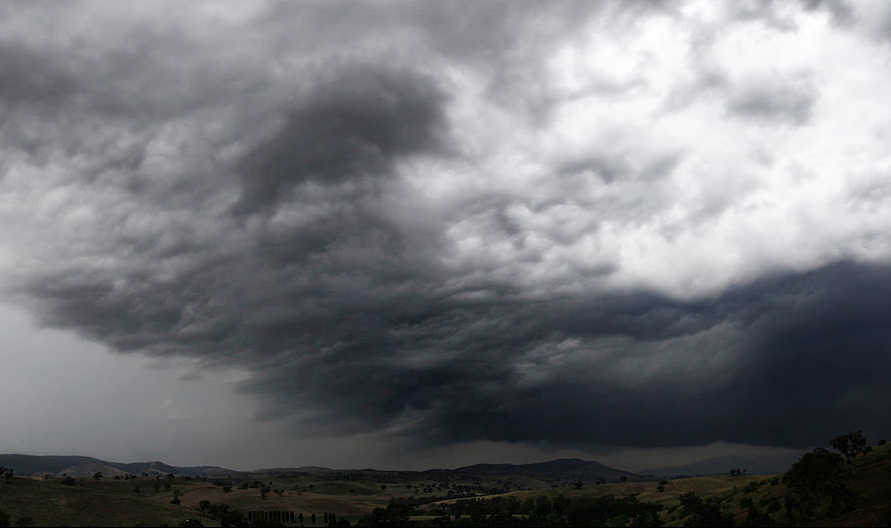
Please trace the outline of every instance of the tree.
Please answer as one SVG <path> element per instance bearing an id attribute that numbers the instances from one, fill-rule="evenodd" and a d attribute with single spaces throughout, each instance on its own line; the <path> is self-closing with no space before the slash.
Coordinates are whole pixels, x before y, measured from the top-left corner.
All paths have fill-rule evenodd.
<path id="1" fill-rule="evenodd" d="M 690 492 L 679 495 L 680 504 L 683 508 L 681 514 L 682 517 L 690 516 L 683 526 L 691 526 L 726 527 L 733 526 L 733 516 L 728 514 L 722 514 L 720 508 L 720 504 L 710 500 L 706 502 L 694 492 Z"/>
<path id="2" fill-rule="evenodd" d="M 29 516 L 19 518 L 15 523 L 15 527 L 26 528 L 37 526 L 33 518 Z"/>
<path id="3" fill-rule="evenodd" d="M 180 497 L 182 494 L 180 490 L 181 489 L 175 488 L 172 491 L 173 495 L 173 499 L 169 502 L 178 506 L 181 502 Z"/>
<path id="4" fill-rule="evenodd" d="M 853 494 L 843 481 L 844 469 L 844 457 L 821 448 L 816 448 L 813 452 L 807 453 L 787 471 L 782 480 L 789 490 L 786 499 L 786 508 L 790 517 L 796 517 L 799 522 L 819 519 L 847 511 L 854 506 Z"/>
<path id="5" fill-rule="evenodd" d="M 858 454 L 866 453 L 866 440 L 861 431 L 849 431 L 848 433 L 838 436 L 831 441 L 831 447 L 841 453 L 851 470 L 853 475 L 855 471 L 853 461 Z"/>
<path id="6" fill-rule="evenodd" d="M 244 513 L 239 510 L 231 510 L 225 512 L 220 519 L 221 526 L 224 528 L 229 527 L 237 527 L 248 526 Z"/>
<path id="7" fill-rule="evenodd" d="M 96 480 L 100 480 L 103 476 L 102 472 L 96 472 L 93 474 L 93 478 Z"/>
<path id="8" fill-rule="evenodd" d="M 0 527 L 9 527 L 10 525 L 10 518 L 9 514 L 2 510 L 0 510 Z"/>

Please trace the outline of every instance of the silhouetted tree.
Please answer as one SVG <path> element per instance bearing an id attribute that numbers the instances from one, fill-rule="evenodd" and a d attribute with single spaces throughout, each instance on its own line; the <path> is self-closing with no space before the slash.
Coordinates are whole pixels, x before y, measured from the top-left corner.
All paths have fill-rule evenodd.
<path id="1" fill-rule="evenodd" d="M 103 473 L 101 472 L 96 472 L 92 475 L 95 480 L 99 480 L 103 477 Z"/>
<path id="2" fill-rule="evenodd" d="M 843 480 L 844 470 L 844 457 L 821 448 L 816 448 L 813 452 L 807 453 L 787 471 L 782 480 L 789 490 L 786 499 L 787 514 L 799 522 L 819 519 L 849 510 L 854 506 L 853 493 L 848 489 Z"/>
<path id="3" fill-rule="evenodd" d="M 838 436 L 831 441 L 831 447 L 840 452 L 851 469 L 852 475 L 855 471 L 853 461 L 858 454 L 862 454 L 866 452 L 866 440 L 861 431 L 849 431 L 848 433 Z"/>

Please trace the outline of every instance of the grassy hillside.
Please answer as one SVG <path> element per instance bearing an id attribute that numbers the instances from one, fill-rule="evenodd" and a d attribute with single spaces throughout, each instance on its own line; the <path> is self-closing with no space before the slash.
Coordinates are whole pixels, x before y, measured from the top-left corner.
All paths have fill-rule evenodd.
<path id="1" fill-rule="evenodd" d="M 815 524 L 815 526 L 891 526 L 891 443 L 875 448 L 869 453 L 858 458 L 855 464 L 855 474 L 851 476 L 848 482 L 849 487 L 854 491 L 857 501 L 857 509 L 843 515 L 830 518 Z"/>
<path id="2" fill-rule="evenodd" d="M 155 496 L 138 495 L 129 487 L 115 481 L 119 485 L 83 486 L 73 486 L 27 478 L 14 478 L 9 482 L 0 483 L 0 509 L 8 513 L 13 523 L 23 517 L 32 517 L 36 526 L 133 526 L 140 523 L 150 526 L 159 526 L 163 524 L 174 526 L 189 518 L 202 517 L 199 513 L 169 504 L 170 496 L 169 492 L 162 498 L 160 493 Z M 205 526 L 220 526 L 208 518 L 201 518 Z"/>
<path id="3" fill-rule="evenodd" d="M 680 499 L 681 494 L 693 492 L 705 499 L 715 499 L 721 502 L 722 510 L 739 518 L 740 522 L 745 519 L 745 513 L 737 501 L 744 497 L 749 497 L 758 504 L 776 504 L 781 508 L 773 513 L 782 514 L 782 500 L 785 490 L 778 478 L 761 476 L 722 476 L 698 477 L 670 480 L 659 490 L 660 482 L 642 482 L 595 485 L 584 485 L 580 490 L 574 487 L 524 491 L 489 496 L 513 497 L 521 501 L 545 496 L 552 500 L 560 496 L 575 499 L 595 498 L 607 496 L 623 497 L 628 496 L 635 496 L 638 501 L 658 504 L 664 507 L 658 516 L 666 526 L 684 526 L 684 520 L 681 516 Z M 452 503 L 462 499 L 445 500 L 433 504 Z"/>
<path id="4" fill-rule="evenodd" d="M 564 487 L 565 479 L 537 480 L 527 476 L 513 477 L 465 474 L 462 480 L 441 481 L 422 473 L 409 480 L 408 475 L 363 470 L 352 472 L 322 471 L 256 472 L 246 478 L 139 477 L 134 479 L 78 478 L 66 485 L 59 479 L 37 479 L 18 477 L 0 483 L 0 509 L 9 513 L 12 522 L 30 516 L 38 526 L 92 526 L 177 525 L 189 518 L 199 518 L 205 526 L 220 526 L 220 522 L 202 510 L 201 504 L 226 504 L 232 510 L 247 512 L 287 511 L 304 514 L 304 526 L 321 526 L 323 513 L 331 512 L 352 522 L 375 510 L 382 511 L 392 504 L 411 504 L 411 520 L 429 522 L 467 495 L 486 500 L 499 498 L 520 501 L 535 501 L 542 496 L 553 502 L 561 496 L 581 504 L 609 496 L 619 498 L 632 497 L 635 502 L 658 505 L 658 520 L 666 526 L 683 526 L 692 520 L 681 503 L 681 495 L 693 493 L 739 526 L 788 525 L 786 510 L 787 488 L 781 476 L 717 476 L 675 479 L 662 483 L 653 481 L 604 484 L 582 482 Z M 808 524 L 816 526 L 887 526 L 891 520 L 891 445 L 885 445 L 855 459 L 855 473 L 843 476 L 844 484 L 853 491 L 856 501 L 853 511 Z M 181 504 L 170 504 L 174 489 L 181 491 Z"/>
<path id="5" fill-rule="evenodd" d="M 738 526 L 789 526 L 790 522 L 786 508 L 789 491 L 780 474 L 765 476 L 718 476 L 675 479 L 663 484 L 656 482 L 586 485 L 579 489 L 572 487 L 512 492 L 487 497 L 510 497 L 521 502 L 545 497 L 552 501 L 561 496 L 573 500 L 579 499 L 593 501 L 600 497 L 611 496 L 619 498 L 632 496 L 639 502 L 660 505 L 659 520 L 666 526 L 683 526 L 692 520 L 681 504 L 681 495 L 694 493 L 706 503 L 716 505 L 719 512 Z M 854 462 L 854 473 L 843 476 L 839 481 L 853 492 L 854 509 L 844 514 L 804 523 L 815 526 L 891 526 L 891 444 L 873 448 L 870 453 L 858 456 Z M 455 503 L 463 499 L 451 499 L 424 506 L 429 515 L 414 517 L 418 519 L 430 519 L 442 513 L 438 505 Z"/>

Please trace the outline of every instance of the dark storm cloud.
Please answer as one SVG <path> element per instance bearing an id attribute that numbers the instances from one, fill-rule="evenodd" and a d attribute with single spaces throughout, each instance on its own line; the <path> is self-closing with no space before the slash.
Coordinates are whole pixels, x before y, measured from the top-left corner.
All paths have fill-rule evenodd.
<path id="1" fill-rule="evenodd" d="M 339 65 L 325 70 L 312 92 L 288 118 L 285 126 L 274 138 L 251 153 L 242 163 L 242 196 L 237 208 L 238 213 L 249 213 L 258 209 L 274 207 L 284 193 L 296 185 L 310 181 L 322 184 L 336 184 L 352 178 L 385 176 L 395 158 L 413 153 L 432 150 L 435 146 L 437 130 L 442 128 L 442 110 L 444 94 L 435 85 L 433 80 L 407 71 L 390 71 L 365 65 Z"/>
<path id="2" fill-rule="evenodd" d="M 31 251 L 8 272 L 6 289 L 50 326 L 74 330 L 119 351 L 197 358 L 206 367 L 237 367 L 250 374 L 242 387 L 262 399 L 264 415 L 332 431 L 387 431 L 434 444 L 478 439 L 648 446 L 703 444 L 717 440 L 800 446 L 848 429 L 879 430 L 888 416 L 888 391 L 879 376 L 887 366 L 886 329 L 891 270 L 849 263 L 765 279 L 761 275 L 789 261 L 746 253 L 773 211 L 733 225 L 733 189 L 705 178 L 728 168 L 698 151 L 696 126 L 687 144 L 685 122 L 649 110 L 668 106 L 663 93 L 715 91 L 732 122 L 803 124 L 814 118 L 819 95 L 807 76 L 764 80 L 734 78 L 719 64 L 692 64 L 689 78 L 660 84 L 645 75 L 651 56 L 640 62 L 634 81 L 583 94 L 545 77 L 569 36 L 626 31 L 630 39 L 652 11 L 675 22 L 672 4 L 627 3 L 508 3 L 467 5 L 456 16 L 440 4 L 282 3 L 199 37 L 188 31 L 190 13 L 123 27 L 109 45 L 85 35 L 67 60 L 68 43 L 0 45 L 1 97 L 13 107 L 3 131 L 23 137 L 6 145 L 19 170 L 9 171 L 7 208 L 27 219 L 18 245 Z M 601 133 L 599 116 L 649 90 L 648 95 Z M 524 112 L 540 117 L 552 109 L 569 131 L 529 127 Z M 694 213 L 711 205 L 709 216 L 731 224 L 715 235 Z M 578 112 L 596 116 L 558 115 L 562 105 L 595 98 Z M 723 261 L 716 246 L 729 239 L 733 256 Z M 747 194 L 760 189 L 754 178 L 737 185 Z M 712 147 L 730 149 L 705 126 Z M 662 122 L 670 132 L 642 138 Z M 694 290 L 699 279 L 715 288 Z M 25 140 L 41 145 L 38 157 Z"/>
<path id="3" fill-rule="evenodd" d="M 51 103 L 70 96 L 76 89 L 77 79 L 66 71 L 61 61 L 56 57 L 48 56 L 14 43 L 2 42 L 0 46 L 0 99 L 9 104 L 34 102 Z"/>
<path id="4" fill-rule="evenodd" d="M 641 446 L 689 445 L 720 441 L 804 447 L 854 427 L 885 435 L 891 392 L 884 379 L 889 366 L 891 268 L 841 264 L 807 273 L 759 281 L 707 303 L 683 304 L 645 295 L 570 301 L 554 300 L 534 304 L 506 301 L 484 305 L 437 303 L 438 312 L 413 323 L 409 328 L 393 319 L 384 340 L 354 344 L 346 343 L 332 357 L 258 375 L 253 390 L 280 392 L 284 399 L 308 397 L 333 413 L 318 419 L 351 416 L 358 430 L 405 420 L 410 435 L 438 442 L 474 439 Z M 524 375 L 523 365 L 536 362 L 548 375 L 540 379 Z M 300 384 L 291 381 L 301 369 L 304 373 Z M 560 343 L 575 342 L 561 353 Z M 414 364 L 412 356 L 426 358 Z M 629 370 L 615 368 L 627 362 Z M 378 312 L 381 323 L 388 313 Z"/>

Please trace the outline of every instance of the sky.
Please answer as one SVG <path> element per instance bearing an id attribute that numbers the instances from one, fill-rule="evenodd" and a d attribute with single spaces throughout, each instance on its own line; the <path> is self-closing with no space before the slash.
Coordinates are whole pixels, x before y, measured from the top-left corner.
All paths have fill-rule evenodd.
<path id="1" fill-rule="evenodd" d="M 710 1 L 540 2 L 142 1 L 6 2 L 0 6 L 0 422 L 0 452 L 90 455 L 109 460 L 221 465 L 238 469 L 309 465 L 424 469 L 482 462 L 531 462 L 574 455 L 632 470 L 717 455 L 789 452 L 825 444 L 837 434 L 857 429 L 873 440 L 889 435 L 891 405 L 891 98 L 891 5 L 883 1 Z"/>

